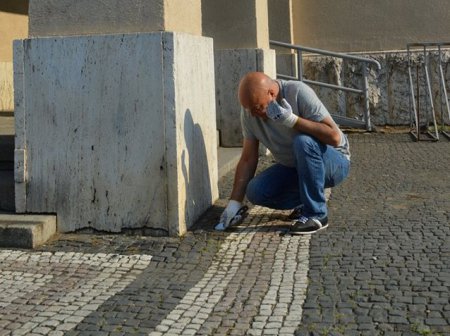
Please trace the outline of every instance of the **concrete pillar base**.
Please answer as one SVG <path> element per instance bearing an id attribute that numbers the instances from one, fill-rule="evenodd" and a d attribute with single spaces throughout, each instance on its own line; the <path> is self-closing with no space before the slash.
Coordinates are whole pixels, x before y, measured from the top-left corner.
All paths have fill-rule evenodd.
<path id="1" fill-rule="evenodd" d="M 58 213 L 58 231 L 67 232 L 87 228 L 110 232 L 119 232 L 125 229 L 151 229 L 174 236 L 182 235 L 217 198 L 217 142 L 215 113 L 213 39 L 181 33 L 157 32 L 147 33 L 25 39 L 15 42 L 16 154 L 21 156 L 16 158 L 16 206 L 18 212 Z"/>

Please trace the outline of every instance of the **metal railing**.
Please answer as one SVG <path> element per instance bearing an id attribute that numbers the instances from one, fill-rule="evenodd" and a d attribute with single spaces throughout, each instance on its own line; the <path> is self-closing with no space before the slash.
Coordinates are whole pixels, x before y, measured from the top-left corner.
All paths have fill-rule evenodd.
<path id="1" fill-rule="evenodd" d="M 364 121 L 332 114 L 333 119 L 338 123 L 345 126 L 354 127 L 364 127 L 369 131 L 373 131 L 373 125 L 371 124 L 369 106 L 369 85 L 368 83 L 369 65 L 375 65 L 377 70 L 381 70 L 381 66 L 379 62 L 375 60 L 363 57 L 313 48 L 276 41 L 270 40 L 271 45 L 285 48 L 295 50 L 297 54 L 297 77 L 277 73 L 277 78 L 298 80 L 309 84 L 353 93 L 361 95 L 364 97 Z M 363 63 L 363 88 L 354 88 L 317 81 L 305 79 L 303 75 L 303 53 L 305 52 L 344 59 L 359 61 L 359 62 Z"/>
<path id="2" fill-rule="evenodd" d="M 439 87 L 441 107 L 441 131 L 446 137 L 450 139 L 450 134 L 445 131 L 445 117 L 444 104 L 446 109 L 448 120 L 450 120 L 450 109 L 448 99 L 447 90 L 442 63 L 442 47 L 450 47 L 450 42 L 426 42 L 422 43 L 413 43 L 407 44 L 408 70 L 410 89 L 410 97 L 411 125 L 411 133 L 417 141 L 423 140 L 420 135 L 423 128 L 430 139 L 438 142 L 439 138 L 439 129 L 437 123 L 429 72 L 429 53 L 438 50 Z M 432 121 L 435 133 L 431 133 L 428 128 L 430 123 L 428 109 L 425 114 L 426 118 L 424 128 L 420 124 L 420 96 L 419 73 L 419 64 L 416 68 L 416 94 L 415 96 L 412 72 L 411 50 L 415 48 L 420 48 L 423 52 L 423 58 L 420 60 L 423 67 L 423 73 L 426 86 L 426 92 L 430 109 Z M 429 47 L 435 48 L 429 51 Z"/>

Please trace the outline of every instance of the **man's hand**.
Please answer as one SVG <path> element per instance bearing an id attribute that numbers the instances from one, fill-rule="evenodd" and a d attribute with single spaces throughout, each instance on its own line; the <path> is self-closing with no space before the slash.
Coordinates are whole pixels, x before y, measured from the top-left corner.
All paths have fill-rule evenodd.
<path id="1" fill-rule="evenodd" d="M 292 108 L 287 101 L 283 98 L 280 105 L 275 99 L 268 105 L 267 112 L 267 116 L 274 121 L 279 122 L 286 126 L 290 128 L 294 127 L 294 126 L 297 121 L 298 117 L 293 113 Z"/>
<path id="2" fill-rule="evenodd" d="M 236 224 L 242 220 L 248 208 L 247 206 L 242 206 L 241 202 L 236 201 L 234 200 L 230 200 L 226 208 L 222 214 L 219 223 L 215 226 L 215 230 L 222 231 L 226 229 L 231 226 Z"/>

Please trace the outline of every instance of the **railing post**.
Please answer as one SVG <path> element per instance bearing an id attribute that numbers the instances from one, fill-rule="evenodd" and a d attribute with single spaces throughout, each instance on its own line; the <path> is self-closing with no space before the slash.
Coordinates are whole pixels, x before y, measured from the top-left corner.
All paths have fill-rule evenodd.
<path id="1" fill-rule="evenodd" d="M 299 81 L 303 81 L 303 63 L 302 50 L 298 49 L 297 52 L 297 67 L 298 79 Z"/>
<path id="2" fill-rule="evenodd" d="M 433 119 L 433 125 L 435 129 L 434 136 L 435 140 L 439 140 L 439 136 L 436 118 L 432 91 L 431 87 L 431 83 L 429 73 L 429 61 L 428 52 L 426 47 L 425 45 L 423 50 L 424 54 L 424 62 L 425 78 L 427 87 L 427 91 Z M 427 126 L 428 128 L 429 121 L 428 116 L 428 112 L 427 114 Z"/>
<path id="3" fill-rule="evenodd" d="M 363 65 L 363 73 L 364 81 L 363 85 L 364 99 L 364 115 L 366 126 L 367 131 L 372 131 L 372 127 L 370 119 L 370 114 L 369 107 L 370 109 L 369 98 L 369 93 L 368 72 L 368 64 L 364 62 Z"/>
<path id="4" fill-rule="evenodd" d="M 441 124 L 442 126 L 441 131 L 445 136 L 450 137 L 450 136 L 445 129 L 445 116 L 443 103 L 445 106 L 447 113 L 448 120 L 450 121 L 450 109 L 448 99 L 446 82 L 443 70 L 442 63 L 442 56 L 441 45 L 438 46 L 439 58 L 439 67 L 440 83 L 439 88 L 440 86 L 440 90 L 441 112 Z"/>
<path id="5" fill-rule="evenodd" d="M 414 125 L 415 129 L 415 133 L 414 135 L 418 141 L 419 139 L 419 127 L 418 112 L 416 105 L 416 101 L 414 92 L 414 88 L 412 72 L 411 52 L 409 46 L 407 46 L 408 68 L 409 84 L 410 94 L 409 101 L 410 119 L 410 123 L 411 133 Z M 418 73 L 417 76 L 418 78 Z"/>

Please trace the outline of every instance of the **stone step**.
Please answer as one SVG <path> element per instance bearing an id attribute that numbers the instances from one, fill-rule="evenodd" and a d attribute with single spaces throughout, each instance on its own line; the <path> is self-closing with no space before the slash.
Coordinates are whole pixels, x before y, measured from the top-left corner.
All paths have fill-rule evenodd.
<path id="1" fill-rule="evenodd" d="M 56 234 L 56 216 L 52 215 L 30 215 L 8 214 L 0 214 L 0 247 L 23 248 L 35 248 L 38 246 L 43 244 Z"/>
<path id="2" fill-rule="evenodd" d="M 219 179 L 225 175 L 229 172 L 235 169 L 237 164 L 240 157 L 241 152 L 242 148 L 239 147 L 233 148 L 218 147 L 218 175 Z"/>

